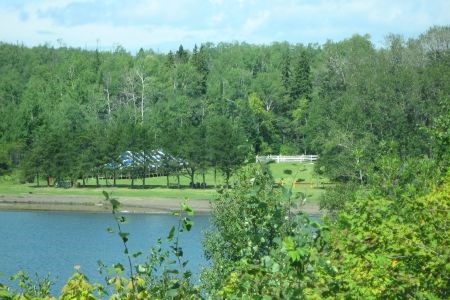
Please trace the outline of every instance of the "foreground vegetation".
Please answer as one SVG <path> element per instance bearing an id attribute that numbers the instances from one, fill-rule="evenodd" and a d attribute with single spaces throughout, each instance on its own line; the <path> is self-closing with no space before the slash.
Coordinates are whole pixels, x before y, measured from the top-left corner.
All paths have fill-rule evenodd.
<path id="1" fill-rule="evenodd" d="M 130 236 L 119 226 L 127 220 L 118 214 L 119 201 L 104 193 L 111 206 L 118 225 L 115 231 L 120 236 L 129 265 L 116 264 L 111 268 L 101 265 L 102 272 L 106 272 L 106 284 L 92 283 L 78 269 L 61 291 L 60 299 L 95 299 L 109 295 L 110 299 L 298 299 L 306 298 L 311 299 L 393 299 L 406 298 L 429 299 L 445 299 L 449 297 L 448 278 L 450 247 L 449 233 L 450 173 L 441 184 L 424 196 L 411 197 L 406 194 L 394 199 L 380 195 L 375 191 L 366 192 L 366 196 L 347 202 L 334 218 L 325 219 L 319 223 L 300 213 L 293 213 L 290 204 L 303 195 L 293 193 L 288 189 L 276 187 L 267 167 L 259 165 L 242 168 L 235 189 L 224 190 L 214 205 L 212 220 L 215 228 L 206 234 L 204 242 L 205 253 L 212 266 L 204 270 L 199 285 L 193 285 L 187 262 L 183 260 L 182 245 L 178 243 L 179 234 L 186 234 L 194 224 L 189 219 L 193 212 L 187 204 L 183 204 L 178 227 L 169 228 L 166 240 L 169 247 L 164 247 L 161 239 L 150 251 L 144 264 L 133 264 L 134 258 L 143 254 L 131 252 L 127 243 Z M 0 283 L 0 296 L 4 299 L 52 299 L 48 279 L 34 281 L 20 272 L 14 279 L 19 281 L 19 290 L 14 290 Z"/>

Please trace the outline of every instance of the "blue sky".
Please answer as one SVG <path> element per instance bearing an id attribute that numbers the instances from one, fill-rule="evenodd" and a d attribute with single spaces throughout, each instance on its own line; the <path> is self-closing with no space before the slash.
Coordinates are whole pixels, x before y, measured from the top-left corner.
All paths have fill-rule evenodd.
<path id="1" fill-rule="evenodd" d="M 406 37 L 416 37 L 433 25 L 450 25 L 450 0 L 352 0 L 346 1 L 314 0 L 274 0 L 270 1 L 258 0 L 110 0 L 99 1 L 89 0 L 1 0 L 0 5 L 0 41 L 12 43 L 21 43 L 31 46 L 47 43 L 56 47 L 61 44 L 68 46 L 95 49 L 98 45 L 101 50 L 112 50 L 119 44 L 129 51 L 134 52 L 141 48 L 164 52 L 175 49 L 181 44 L 190 49 L 195 45 L 204 42 L 222 42 L 245 41 L 249 43 L 269 44 L 275 41 L 287 41 L 293 43 L 323 43 L 328 40 L 338 41 L 357 33 L 370 35 L 373 43 L 378 46 L 382 46 L 387 33 L 401 34 Z"/>

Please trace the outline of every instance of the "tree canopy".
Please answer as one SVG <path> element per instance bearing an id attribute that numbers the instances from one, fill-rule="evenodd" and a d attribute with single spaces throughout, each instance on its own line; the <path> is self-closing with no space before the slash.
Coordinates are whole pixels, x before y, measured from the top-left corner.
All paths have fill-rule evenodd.
<path id="1" fill-rule="evenodd" d="M 187 162 L 183 169 L 191 175 L 210 167 L 216 167 L 227 176 L 251 154 L 289 154 L 312 153 L 321 155 L 316 170 L 336 181 L 370 183 L 382 156 L 395 155 L 403 162 L 425 157 L 436 164 L 438 172 L 446 172 L 449 153 L 448 124 L 450 63 L 448 49 L 449 26 L 431 28 L 417 38 L 406 40 L 398 35 L 388 35 L 384 47 L 376 49 L 367 36 L 356 35 L 338 42 L 330 41 L 323 45 L 294 45 L 286 43 L 274 43 L 270 45 L 253 45 L 245 43 L 206 43 L 189 50 L 182 46 L 167 54 L 142 49 L 134 56 L 121 47 L 109 52 L 43 46 L 31 48 L 1 43 L 0 122 L 0 172 L 5 173 L 16 167 L 23 168 L 29 180 L 38 173 L 48 176 L 75 179 L 95 173 L 106 164 L 110 163 L 124 151 L 150 151 L 160 149 Z"/>

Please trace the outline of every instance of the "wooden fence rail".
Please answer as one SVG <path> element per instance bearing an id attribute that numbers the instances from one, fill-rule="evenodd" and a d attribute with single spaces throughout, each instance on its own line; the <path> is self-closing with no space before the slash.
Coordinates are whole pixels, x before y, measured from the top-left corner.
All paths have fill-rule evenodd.
<path id="1" fill-rule="evenodd" d="M 319 156 L 317 155 L 304 155 L 290 156 L 278 155 L 258 156 L 257 154 L 256 158 L 256 162 L 260 162 L 275 161 L 276 163 L 285 162 L 313 162 L 317 160 Z"/>

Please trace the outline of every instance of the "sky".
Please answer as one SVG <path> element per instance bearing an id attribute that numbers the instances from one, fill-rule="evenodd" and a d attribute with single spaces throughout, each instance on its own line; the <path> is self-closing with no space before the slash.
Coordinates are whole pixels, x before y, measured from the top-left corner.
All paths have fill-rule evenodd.
<path id="1" fill-rule="evenodd" d="M 386 35 L 390 33 L 401 34 L 406 38 L 417 37 L 433 25 L 450 25 L 450 0 L 350 0 L 346 1 L 314 0 L 144 0 L 0 0 L 0 41 L 34 46 L 46 44 L 56 47 L 63 46 L 110 51 L 120 45 L 132 53 L 142 48 L 146 50 L 151 49 L 158 52 L 166 52 L 177 49 L 180 44 L 188 49 L 206 42 L 245 42 L 255 44 L 267 44 L 286 41 L 295 44 L 324 43 L 328 40 L 339 41 L 350 37 L 354 34 L 369 34 L 373 43 L 382 48 Z"/>

